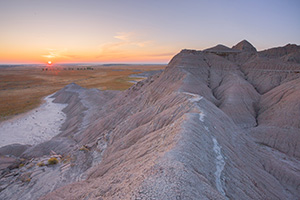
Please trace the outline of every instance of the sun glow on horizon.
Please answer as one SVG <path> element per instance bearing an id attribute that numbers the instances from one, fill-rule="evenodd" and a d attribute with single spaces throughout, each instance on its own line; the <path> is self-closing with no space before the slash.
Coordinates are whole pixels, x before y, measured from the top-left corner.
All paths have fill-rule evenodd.
<path id="1" fill-rule="evenodd" d="M 53 63 L 50 61 L 47 62 L 49 66 L 50 65 Z"/>
<path id="2" fill-rule="evenodd" d="M 128 2 L 119 0 L 113 1 L 72 1 L 72 5 L 68 0 L 52 1 L 30 1 L 18 0 L 10 1 L 0 0 L 0 18 L 6 20 L 0 20 L 1 33 L 0 40 L 0 64 L 39 64 L 53 66 L 62 63 L 167 63 L 182 49 L 195 49 L 200 50 L 212 47 L 220 43 L 229 47 L 244 39 L 248 40 L 259 50 L 274 47 L 283 46 L 289 43 L 300 44 L 300 26 L 294 26 L 298 23 L 299 13 L 297 9 L 300 1 L 279 1 L 271 5 L 268 1 L 240 1 L 224 2 L 220 0 L 214 1 L 193 1 L 189 4 L 184 1 L 145 1 L 133 0 Z M 244 19 L 235 17 L 239 15 L 248 17 Z M 284 33 L 276 30 L 289 30 Z M 215 11 L 215 15 L 211 15 L 211 10 Z"/>

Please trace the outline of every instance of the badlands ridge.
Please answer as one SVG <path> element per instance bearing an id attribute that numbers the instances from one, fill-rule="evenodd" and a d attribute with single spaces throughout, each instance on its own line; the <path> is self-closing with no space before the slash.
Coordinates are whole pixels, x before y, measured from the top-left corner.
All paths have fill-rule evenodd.
<path id="1" fill-rule="evenodd" d="M 75 84 L 71 84 L 54 94 L 54 102 L 68 105 L 62 110 L 66 115 L 66 119 L 61 128 L 60 134 L 45 142 L 33 146 L 16 144 L 0 148 L 2 166 L 0 180 L 0 199 L 111 199 L 273 199 L 300 199 L 300 46 L 289 44 L 283 47 L 274 48 L 258 52 L 250 43 L 244 40 L 231 48 L 221 45 L 202 51 L 183 50 L 172 59 L 164 71 L 137 83 L 126 91 L 100 91 L 96 89 L 85 89 Z M 37 163 L 46 163 L 51 155 L 58 158 L 59 164 L 44 166 Z"/>

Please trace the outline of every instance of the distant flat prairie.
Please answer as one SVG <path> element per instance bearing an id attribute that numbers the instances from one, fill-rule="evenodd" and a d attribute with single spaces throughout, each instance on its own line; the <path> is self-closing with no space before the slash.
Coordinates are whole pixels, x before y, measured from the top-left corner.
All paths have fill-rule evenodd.
<path id="1" fill-rule="evenodd" d="M 0 122 L 17 114 L 25 112 L 38 106 L 41 102 L 42 97 L 44 97 L 57 91 L 67 85 L 73 82 L 83 87 L 90 88 L 96 88 L 102 90 L 125 90 L 134 84 L 129 81 L 137 81 L 142 79 L 131 77 L 129 75 L 138 74 L 146 71 L 159 70 L 164 69 L 166 65 L 102 65 L 96 66 L 78 65 L 46 66 L 0 66 Z"/>

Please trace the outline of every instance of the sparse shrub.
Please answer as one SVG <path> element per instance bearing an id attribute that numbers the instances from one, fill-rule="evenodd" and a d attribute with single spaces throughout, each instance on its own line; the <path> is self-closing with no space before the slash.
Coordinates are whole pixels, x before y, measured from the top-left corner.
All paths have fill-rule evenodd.
<path id="1" fill-rule="evenodd" d="M 51 157 L 48 161 L 49 166 L 50 165 L 54 165 L 58 163 L 58 159 L 54 157 Z"/>
<path id="2" fill-rule="evenodd" d="M 18 178 L 20 180 L 24 183 L 26 182 L 30 182 L 31 180 L 31 174 L 32 174 L 30 171 L 29 173 L 25 173 L 21 174 Z"/>
<path id="3" fill-rule="evenodd" d="M 27 178 L 29 179 L 26 179 L 22 182 L 30 182 L 31 180 L 31 178 Z"/>
<path id="4" fill-rule="evenodd" d="M 90 150 L 85 146 L 83 145 L 79 150 L 81 151 L 88 152 Z"/>
<path id="5" fill-rule="evenodd" d="M 44 162 L 40 162 L 36 164 L 38 165 L 36 166 L 38 166 L 40 167 L 45 166 Z"/>

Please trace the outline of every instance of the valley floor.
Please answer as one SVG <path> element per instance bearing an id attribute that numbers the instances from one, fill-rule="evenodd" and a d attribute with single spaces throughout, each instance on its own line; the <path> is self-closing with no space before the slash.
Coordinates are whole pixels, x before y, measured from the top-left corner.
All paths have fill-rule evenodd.
<path id="1" fill-rule="evenodd" d="M 16 115 L 33 109 L 42 103 L 42 98 L 55 92 L 67 85 L 73 82 L 85 88 L 96 88 L 102 90 L 125 90 L 141 79 L 137 77 L 129 77 L 132 75 L 141 73 L 146 71 L 160 70 L 165 68 L 165 65 L 121 65 L 99 66 L 92 66 L 94 70 L 82 70 L 87 68 L 77 66 L 73 67 L 68 66 L 62 67 L 46 67 L 50 69 L 45 72 L 45 66 L 37 66 L 1 66 L 0 69 L 1 72 L 0 77 L 0 121 L 8 119 Z"/>

